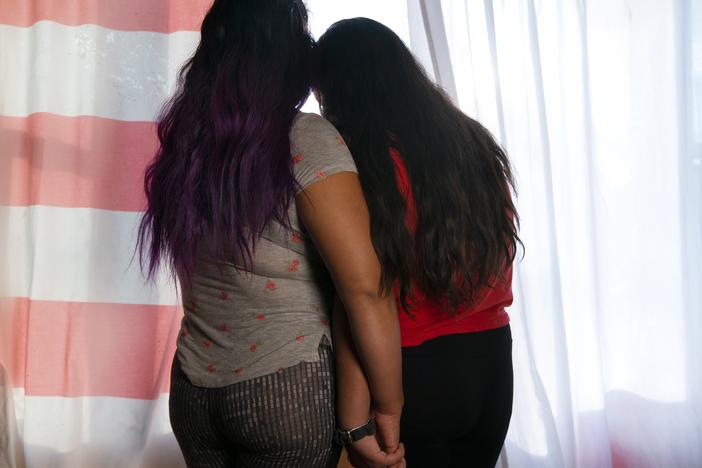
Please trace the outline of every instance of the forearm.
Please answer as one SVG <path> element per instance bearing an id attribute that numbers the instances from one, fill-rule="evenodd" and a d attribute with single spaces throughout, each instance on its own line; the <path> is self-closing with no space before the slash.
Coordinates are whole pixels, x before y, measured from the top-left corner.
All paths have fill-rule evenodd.
<path id="1" fill-rule="evenodd" d="M 331 274 L 348 318 L 351 336 L 369 386 L 374 407 L 379 413 L 400 415 L 403 404 L 401 366 L 401 349 L 398 318 L 393 294 L 380 294 L 379 287 L 382 269 L 370 236 L 370 218 L 361 187 L 356 175 L 351 172 L 336 174 L 305 189 L 304 193 L 296 197 L 298 212 L 308 232 L 314 241 Z"/>
<path id="2" fill-rule="evenodd" d="M 353 343 L 367 380 L 371 395 L 373 407 L 378 411 L 387 414 L 400 414 L 403 406 L 401 348 L 399 325 L 394 298 L 390 296 L 381 297 L 377 294 L 352 294 L 340 292 L 345 307 L 350 333 L 353 338 Z"/>
<path id="3" fill-rule="evenodd" d="M 371 398 L 367 380 L 352 341 L 347 317 L 338 296 L 335 301 L 332 318 L 332 329 L 335 353 L 336 365 L 337 399 L 337 419 L 339 427 L 349 429 L 356 427 L 366 422 L 370 412 Z"/>

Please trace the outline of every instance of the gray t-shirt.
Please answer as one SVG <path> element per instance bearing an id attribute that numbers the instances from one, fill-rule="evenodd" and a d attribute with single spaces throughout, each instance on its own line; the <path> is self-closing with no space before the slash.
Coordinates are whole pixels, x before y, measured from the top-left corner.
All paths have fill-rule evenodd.
<path id="1" fill-rule="evenodd" d="M 200 256 L 192 276 L 191 290 L 181 286 L 184 314 L 177 343 L 177 355 L 183 371 L 194 385 L 205 387 L 219 387 L 280 371 L 304 361 L 318 361 L 318 345 L 324 335 L 331 339 L 329 321 L 335 288 L 322 261 L 300 223 L 294 200 L 289 212 L 292 231 L 275 222 L 271 222 L 257 243 L 250 272 L 235 268 L 234 262 Z M 290 135 L 294 174 L 302 189 L 339 172 L 357 172 L 352 157 L 338 132 L 328 121 L 315 114 L 300 113 L 294 120 Z"/>

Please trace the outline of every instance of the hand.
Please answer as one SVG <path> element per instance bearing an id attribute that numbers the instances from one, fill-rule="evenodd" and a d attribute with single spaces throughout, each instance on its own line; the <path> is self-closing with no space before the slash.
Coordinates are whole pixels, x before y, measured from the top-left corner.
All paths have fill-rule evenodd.
<path id="1" fill-rule="evenodd" d="M 393 453 L 400 444 L 400 423 L 401 413 L 385 413 L 375 410 L 374 415 L 376 426 L 376 437 L 381 449 L 387 453 Z"/>
<path id="2" fill-rule="evenodd" d="M 401 443 L 393 453 L 387 453 L 381 449 L 377 439 L 372 436 L 368 436 L 350 444 L 346 447 L 349 461 L 355 468 L 379 468 L 392 467 L 405 468 L 406 464 L 404 458 L 405 448 Z"/>

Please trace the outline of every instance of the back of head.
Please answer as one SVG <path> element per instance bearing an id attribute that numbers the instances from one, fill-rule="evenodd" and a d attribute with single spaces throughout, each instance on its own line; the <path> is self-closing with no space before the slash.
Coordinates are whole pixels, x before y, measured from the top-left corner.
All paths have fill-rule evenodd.
<path id="1" fill-rule="evenodd" d="M 200 42 L 194 54 L 181 70 L 177 93 L 164 108 L 158 124 L 159 150 L 145 177 L 148 206 L 140 227 L 139 245 L 142 260 L 147 259 L 149 274 L 153 275 L 162 259 L 166 261 L 172 272 L 191 273 L 196 261 L 196 249 L 203 248 L 215 255 L 239 254 L 250 260 L 256 239 L 268 222 L 275 219 L 287 225 L 287 209 L 294 195 L 295 183 L 291 168 L 289 133 L 292 121 L 309 94 L 312 40 L 307 29 L 307 14 L 302 0 L 216 0 L 203 21 Z"/>
<path id="2" fill-rule="evenodd" d="M 425 293 L 454 310 L 460 305 L 473 303 L 483 288 L 492 286 L 513 260 L 518 241 L 516 213 L 511 199 L 512 177 L 508 158 L 486 129 L 455 107 L 440 88 L 430 81 L 410 51 L 396 34 L 382 24 L 366 18 L 355 18 L 335 23 L 319 40 L 316 48 L 315 85 L 322 97 L 323 113 L 342 133 L 356 161 L 371 215 L 373 240 L 383 267 L 384 286 L 388 287 L 397 279 L 405 292 L 413 280 Z M 395 183 L 395 167 L 388 153 L 390 147 L 398 148 L 407 172 L 416 206 L 418 224 L 414 232 L 409 232 L 405 222 L 405 202 Z"/>
<path id="3" fill-rule="evenodd" d="M 399 37 L 390 29 L 376 21 L 365 18 L 355 18 L 340 21 L 332 25 L 319 39 L 316 49 L 316 64 L 315 85 L 324 97 L 325 116 L 334 121 L 336 112 L 344 112 L 339 118 L 364 113 L 371 125 L 394 127 L 402 124 L 403 111 L 414 107 L 416 102 L 426 97 L 426 87 L 434 87 L 425 76 L 421 67 Z M 363 125 L 347 117 L 343 124 L 354 126 Z"/>

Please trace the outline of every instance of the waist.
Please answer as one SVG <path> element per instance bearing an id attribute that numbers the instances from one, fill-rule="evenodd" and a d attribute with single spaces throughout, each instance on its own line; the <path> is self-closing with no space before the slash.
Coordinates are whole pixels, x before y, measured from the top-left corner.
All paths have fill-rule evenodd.
<path id="1" fill-rule="evenodd" d="M 479 332 L 503 327 L 510 323 L 509 316 L 504 307 L 499 306 L 494 308 L 484 310 L 462 316 L 452 316 L 443 311 L 435 310 L 419 310 L 413 312 L 413 316 L 409 316 L 405 311 L 399 311 L 399 317 L 402 347 L 417 346 L 431 339 L 447 335 Z"/>
<path id="2" fill-rule="evenodd" d="M 417 346 L 428 340 L 446 335 L 476 332 L 494 329 L 506 326 L 509 322 L 509 316 L 505 309 L 512 303 L 513 297 L 511 287 L 511 269 L 510 274 L 506 275 L 505 280 L 498 283 L 494 287 L 483 290 L 478 301 L 470 306 L 460 306 L 451 314 L 442 308 L 440 304 L 414 285 L 411 286 L 410 296 L 407 300 L 411 315 L 404 310 L 400 302 L 400 292 L 397 283 L 393 289 L 398 308 L 402 345 L 404 347 Z"/>
<path id="3" fill-rule="evenodd" d="M 471 356 L 477 356 L 489 353 L 502 351 L 506 349 L 511 349 L 512 343 L 511 328 L 508 324 L 487 330 L 468 333 L 454 334 L 441 336 L 427 340 L 419 346 L 405 347 L 402 352 L 403 359 L 427 356 L 435 356 L 439 355 L 465 358 Z"/>
<path id="4" fill-rule="evenodd" d="M 195 333 L 220 345 L 226 347 L 228 343 L 253 334 L 260 336 L 285 334 L 294 330 L 325 329 L 329 326 L 329 312 L 327 308 L 321 307 L 314 309 L 310 307 L 310 309 L 264 308 L 231 310 L 228 314 L 224 315 L 219 312 L 212 314 L 202 311 L 190 311 L 186 308 L 182 322 L 182 328 L 185 335 Z"/>
<path id="5" fill-rule="evenodd" d="M 178 353 L 183 369 L 196 386 L 217 387 L 275 372 L 303 361 L 314 361 L 317 357 L 317 348 L 322 337 L 330 337 L 328 316 L 322 311 L 279 310 L 273 313 L 258 313 L 248 310 L 245 315 L 234 314 L 227 320 L 218 316 L 210 318 L 188 313 L 184 315 L 177 344 Z"/>

